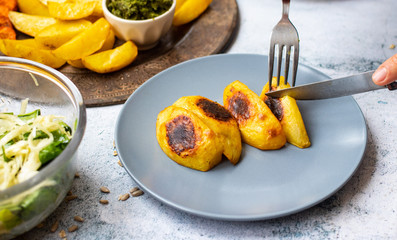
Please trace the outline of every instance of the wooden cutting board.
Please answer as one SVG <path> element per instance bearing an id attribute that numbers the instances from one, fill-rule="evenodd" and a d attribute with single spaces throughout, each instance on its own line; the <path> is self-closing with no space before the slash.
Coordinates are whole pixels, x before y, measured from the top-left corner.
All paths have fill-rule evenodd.
<path id="1" fill-rule="evenodd" d="M 163 37 L 157 46 L 151 50 L 143 51 L 139 51 L 137 59 L 131 65 L 117 72 L 106 74 L 98 74 L 88 70 L 75 68 L 67 64 L 61 68 L 59 70 L 74 82 L 82 94 L 87 107 L 103 106 L 122 103 L 142 84 L 153 76 L 161 71 L 174 65 L 190 59 L 205 56 L 222 52 L 231 41 L 237 26 L 238 16 L 238 9 L 236 0 L 213 0 L 209 8 L 197 19 L 191 23 L 178 27 L 172 27 L 169 33 Z"/>

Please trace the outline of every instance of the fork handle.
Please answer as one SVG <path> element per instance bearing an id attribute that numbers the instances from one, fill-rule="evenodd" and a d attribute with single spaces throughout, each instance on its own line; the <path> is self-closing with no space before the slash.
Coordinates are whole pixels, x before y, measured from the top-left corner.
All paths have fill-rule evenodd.
<path id="1" fill-rule="evenodd" d="M 289 14 L 289 10 L 290 0 L 282 0 L 283 4 L 283 16 L 289 17 L 288 16 Z"/>

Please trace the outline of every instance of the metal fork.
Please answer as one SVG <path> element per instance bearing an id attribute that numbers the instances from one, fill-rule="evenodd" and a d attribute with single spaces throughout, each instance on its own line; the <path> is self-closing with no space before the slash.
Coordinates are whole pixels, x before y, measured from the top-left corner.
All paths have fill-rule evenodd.
<path id="1" fill-rule="evenodd" d="M 269 58 L 269 71 L 268 75 L 269 79 L 269 91 L 271 91 L 273 73 L 274 59 L 274 54 L 276 46 L 278 44 L 277 71 L 277 87 L 280 83 L 280 76 L 282 60 L 283 52 L 284 46 L 286 50 L 285 65 L 285 76 L 284 84 L 288 83 L 288 78 L 290 58 L 292 46 L 294 58 L 293 63 L 292 82 L 292 86 L 295 86 L 296 77 L 299 58 L 299 38 L 298 33 L 296 29 L 289 19 L 289 10 L 290 0 L 283 0 L 282 9 L 282 17 L 278 24 L 274 27 L 272 31 L 270 43 Z"/>

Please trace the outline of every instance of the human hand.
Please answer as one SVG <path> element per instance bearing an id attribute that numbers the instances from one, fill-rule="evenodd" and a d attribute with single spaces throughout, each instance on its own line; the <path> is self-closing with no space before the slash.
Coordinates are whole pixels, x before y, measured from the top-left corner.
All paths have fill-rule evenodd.
<path id="1" fill-rule="evenodd" d="M 372 76 L 372 79 L 375 84 L 384 86 L 385 85 L 389 84 L 397 80 L 397 54 L 395 54 L 384 62 L 378 68 Z"/>

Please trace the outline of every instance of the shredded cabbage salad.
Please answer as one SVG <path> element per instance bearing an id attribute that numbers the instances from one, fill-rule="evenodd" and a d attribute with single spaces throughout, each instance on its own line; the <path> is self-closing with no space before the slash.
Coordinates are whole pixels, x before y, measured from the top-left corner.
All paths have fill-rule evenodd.
<path id="1" fill-rule="evenodd" d="M 3 190 L 28 179 L 38 173 L 41 167 L 55 158 L 64 150 L 72 137 L 72 130 L 66 123 L 62 121 L 63 116 L 50 115 L 42 116 L 39 108 L 31 113 L 24 114 L 26 107 L 27 101 L 22 103 L 21 114 L 15 115 L 12 113 L 0 113 L 0 190 Z"/>

